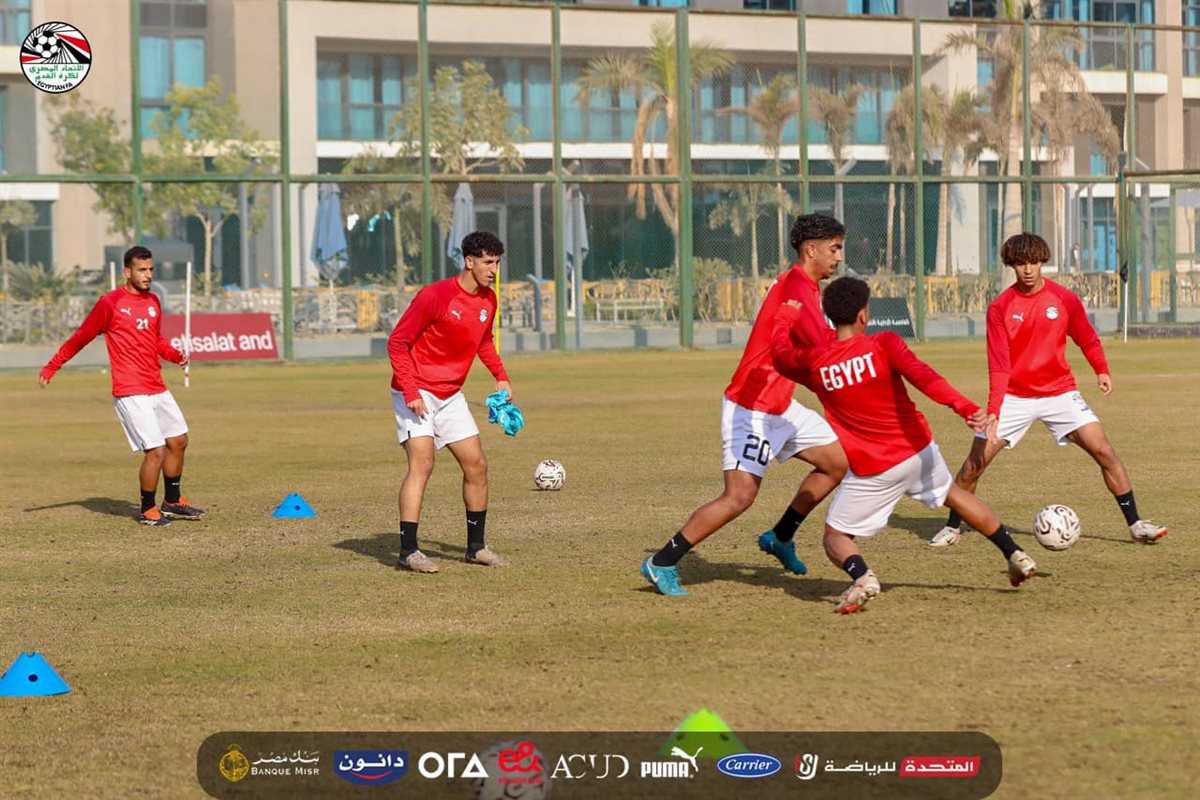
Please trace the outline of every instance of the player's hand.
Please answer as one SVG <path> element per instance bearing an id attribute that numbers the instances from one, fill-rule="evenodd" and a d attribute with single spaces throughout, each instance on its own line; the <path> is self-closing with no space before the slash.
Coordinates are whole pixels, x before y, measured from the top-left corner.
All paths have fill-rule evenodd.
<path id="1" fill-rule="evenodd" d="M 966 420 L 968 426 L 977 432 L 983 432 L 987 424 L 988 416 L 985 409 L 979 409 L 968 417 Z"/>
<path id="2" fill-rule="evenodd" d="M 997 434 L 998 426 L 998 415 L 988 414 L 984 430 L 988 442 L 994 444 L 998 444 L 1000 440 Z"/>
<path id="3" fill-rule="evenodd" d="M 39 375 L 38 379 L 40 387 L 44 388 L 48 386 L 50 382 L 50 379 L 42 375 Z"/>
<path id="4" fill-rule="evenodd" d="M 1107 396 L 1110 394 L 1113 388 L 1111 376 L 1108 374 L 1099 374 L 1097 377 L 1097 383 L 1103 394 Z"/>
<path id="5" fill-rule="evenodd" d="M 188 353 L 181 353 L 181 360 L 178 362 L 180 367 L 187 367 L 190 363 L 190 359 Z"/>
<path id="6" fill-rule="evenodd" d="M 427 410 L 423 398 L 418 397 L 417 399 L 407 402 L 407 406 L 414 414 L 420 418 L 424 418 L 427 414 Z"/>
<path id="7" fill-rule="evenodd" d="M 509 402 L 513 402 L 514 400 L 510 381 L 498 381 L 496 385 L 496 391 L 506 391 L 507 393 Z"/>

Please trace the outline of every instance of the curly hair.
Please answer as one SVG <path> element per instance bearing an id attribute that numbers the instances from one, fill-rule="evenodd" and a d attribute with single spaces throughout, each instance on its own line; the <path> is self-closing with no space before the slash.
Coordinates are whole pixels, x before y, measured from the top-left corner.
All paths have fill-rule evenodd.
<path id="1" fill-rule="evenodd" d="M 501 240 L 493 233 L 484 231 L 476 231 L 466 236 L 462 242 L 462 249 L 464 256 L 478 258 L 484 255 L 501 256 L 504 252 L 504 246 Z"/>
<path id="2" fill-rule="evenodd" d="M 1010 267 L 1028 264 L 1045 264 L 1051 259 L 1051 253 L 1048 244 L 1041 236 L 1033 233 L 1023 232 L 1007 239 L 1001 247 L 1000 256 L 1003 264 Z"/>
<path id="3" fill-rule="evenodd" d="M 822 307 L 827 317 L 836 325 L 851 325 L 855 320 L 859 312 L 868 305 L 870 294 L 870 287 L 864 280 L 848 276 L 844 276 L 834 280 L 824 289 Z"/>
<path id="4" fill-rule="evenodd" d="M 799 255 L 805 241 L 814 240 L 818 241 L 841 237 L 845 237 L 846 231 L 842 223 L 833 217 L 821 214 L 808 214 L 797 217 L 790 231 L 790 243 Z"/>

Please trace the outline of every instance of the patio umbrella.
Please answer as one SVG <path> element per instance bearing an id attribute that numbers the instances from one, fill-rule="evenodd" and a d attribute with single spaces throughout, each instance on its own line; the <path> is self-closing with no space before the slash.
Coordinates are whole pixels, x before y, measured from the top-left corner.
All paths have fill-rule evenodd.
<path id="1" fill-rule="evenodd" d="M 317 265 L 322 278 L 332 283 L 348 263 L 348 250 L 345 232 L 345 221 L 342 215 L 340 199 L 340 188 L 335 184 L 323 184 L 320 189 L 311 252 L 311 260 Z"/>
<path id="2" fill-rule="evenodd" d="M 460 183 L 454 196 L 452 221 L 448 235 L 447 255 L 457 266 L 460 270 L 464 268 L 465 262 L 462 250 L 462 240 L 474 230 L 475 223 L 474 202 L 473 194 L 468 183 Z"/>
<path id="3" fill-rule="evenodd" d="M 576 346 L 581 346 L 582 326 L 582 298 L 583 264 L 590 247 L 588 239 L 585 209 L 585 198 L 579 186 L 572 186 L 567 188 L 565 199 L 564 236 L 565 258 L 572 301 L 571 308 L 575 318 Z"/>

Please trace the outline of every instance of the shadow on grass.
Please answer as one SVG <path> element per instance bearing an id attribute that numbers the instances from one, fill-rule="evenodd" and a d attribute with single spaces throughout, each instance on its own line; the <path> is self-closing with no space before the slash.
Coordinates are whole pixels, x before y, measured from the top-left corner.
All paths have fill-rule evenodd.
<path id="1" fill-rule="evenodd" d="M 889 519 L 889 526 L 912 534 L 926 544 L 945 524 L 945 517 L 936 518 L 912 517 L 897 514 L 893 514 Z M 1010 534 L 1018 536 L 1028 536 L 1032 539 L 1032 532 L 1028 531 L 1005 522 L 1004 523 Z M 970 526 L 963 525 L 964 533 L 972 531 Z"/>
<path id="2" fill-rule="evenodd" d="M 353 552 L 366 557 L 372 558 L 389 568 L 394 568 L 398 559 L 400 538 L 397 532 L 377 533 L 369 538 L 348 539 L 335 543 L 334 547 Z M 445 544 L 424 538 L 420 543 L 421 551 L 435 561 L 442 559 L 453 561 L 462 561 L 466 552 L 465 547 Z"/>
<path id="3" fill-rule="evenodd" d="M 93 513 L 122 517 L 132 517 L 137 515 L 140 509 L 134 502 L 115 498 L 93 497 L 85 499 L 69 501 L 55 504 L 31 507 L 24 509 L 25 513 L 30 513 L 77 506 Z"/>
<path id="4" fill-rule="evenodd" d="M 733 581 L 780 590 L 799 600 L 825 604 L 837 599 L 851 583 L 849 577 L 842 579 L 815 578 L 786 574 L 778 567 L 765 564 L 753 564 L 709 561 L 695 551 L 691 551 L 681 563 L 681 583 L 686 587 L 717 581 Z M 952 589 L 968 591 L 1003 593 L 1013 591 L 1013 587 L 1003 584 L 992 586 L 976 586 L 948 583 L 891 582 L 885 576 L 882 582 L 885 591 L 903 588 L 933 589 L 938 590 Z M 650 585 L 643 585 L 638 591 L 657 593 Z M 1039 571 L 1033 579 L 1052 576 Z M 997 570 L 1000 577 L 1005 575 L 1004 570 Z"/>

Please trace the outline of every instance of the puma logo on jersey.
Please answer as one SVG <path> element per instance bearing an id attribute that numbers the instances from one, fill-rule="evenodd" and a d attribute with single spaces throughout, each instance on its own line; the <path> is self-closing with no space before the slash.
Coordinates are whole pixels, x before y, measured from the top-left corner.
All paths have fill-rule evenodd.
<path id="1" fill-rule="evenodd" d="M 1021 314 L 1014 314 L 1013 313 L 1012 318 L 1020 322 L 1023 322 L 1024 314 L 1024 313 Z"/>
<path id="2" fill-rule="evenodd" d="M 120 308 L 119 310 L 120 312 L 125 314 L 128 316 L 132 316 L 130 309 L 126 308 Z"/>
<path id="3" fill-rule="evenodd" d="M 453 309 L 449 312 L 453 315 L 458 319 L 461 320 L 462 316 L 462 312 L 459 310 L 455 310 Z"/>

